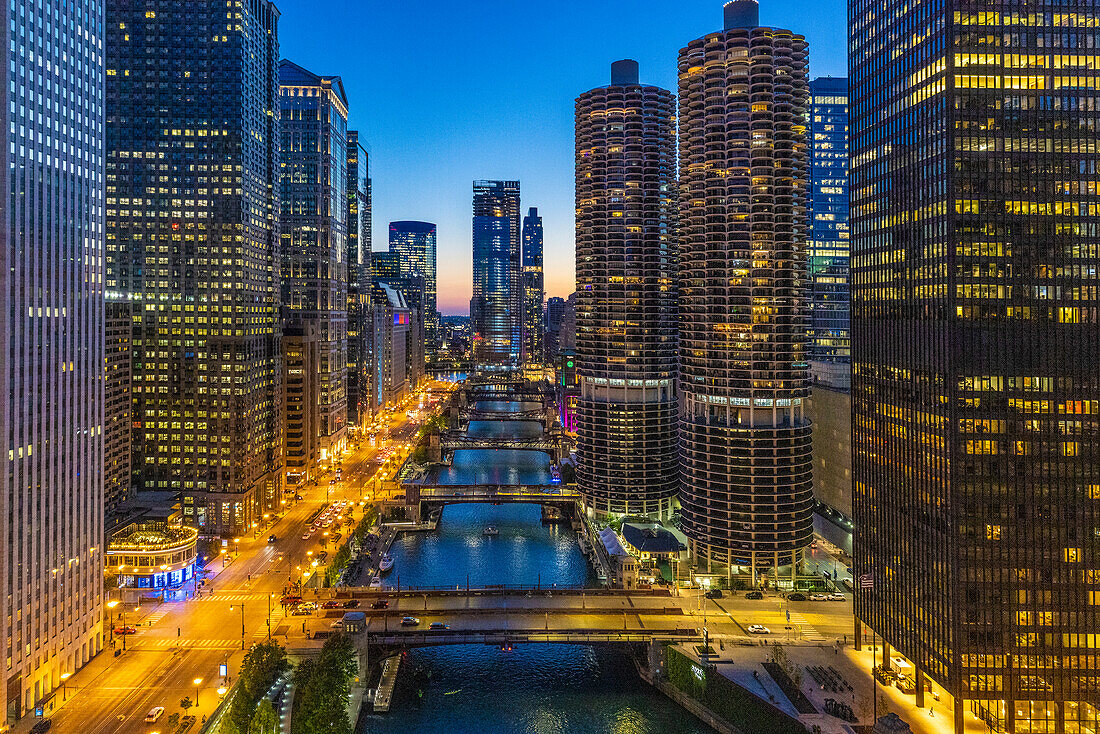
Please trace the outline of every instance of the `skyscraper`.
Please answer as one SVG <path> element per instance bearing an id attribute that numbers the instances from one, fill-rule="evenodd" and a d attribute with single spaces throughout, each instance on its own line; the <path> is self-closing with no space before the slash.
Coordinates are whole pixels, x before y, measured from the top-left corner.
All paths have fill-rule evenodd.
<path id="1" fill-rule="evenodd" d="M 107 0 L 106 79 L 107 289 L 134 301 L 133 456 L 136 488 L 180 491 L 185 521 L 206 534 L 241 534 L 278 502 L 282 475 L 281 408 L 281 351 L 278 314 L 279 290 L 277 94 L 278 10 L 269 1 L 249 0 L 236 7 L 227 32 L 226 7 L 200 2 L 182 12 L 116 0 Z"/>
<path id="2" fill-rule="evenodd" d="M 543 304 L 545 298 L 543 264 L 543 249 L 544 241 L 543 218 L 539 216 L 537 208 L 531 207 L 522 222 L 522 242 L 523 318 L 523 360 L 525 364 L 542 364 L 544 360 L 544 337 Z"/>
<path id="3" fill-rule="evenodd" d="M 546 334 L 545 357 L 547 362 L 553 363 L 555 359 L 560 346 L 559 341 L 562 322 L 565 313 L 566 301 L 560 297 L 549 297 L 546 303 Z"/>
<path id="4" fill-rule="evenodd" d="M 751 569 L 797 565 L 812 536 L 811 429 L 802 405 L 810 393 L 805 348 L 808 321 L 806 276 L 807 166 L 805 123 L 808 102 L 807 47 L 804 37 L 784 29 L 760 26 L 757 0 L 735 0 L 725 5 L 725 28 L 693 41 L 679 53 L 680 195 L 680 278 L 682 526 L 701 562 L 747 566 Z"/>
<path id="5" fill-rule="evenodd" d="M 850 5 L 852 132 L 852 364 L 855 572 L 871 582 L 857 592 L 855 614 L 915 667 L 918 692 L 925 674 L 953 695 L 955 732 L 978 718 L 999 732 L 1093 732 L 1098 726 L 1100 596 L 1100 264 L 1097 115 L 1100 104 L 1100 14 L 1094 0 L 1005 0 L 994 5 L 967 1 L 854 0 Z"/>
<path id="6" fill-rule="evenodd" d="M 347 427 L 347 232 L 348 228 L 347 133 L 348 103 L 341 78 L 317 75 L 285 59 L 280 64 L 280 100 L 282 308 L 288 323 L 314 322 L 318 330 L 317 376 L 319 456 L 322 463 L 332 461 L 345 448 Z"/>
<path id="7" fill-rule="evenodd" d="M 399 221 L 390 223 L 389 238 L 389 251 L 397 254 L 399 271 L 402 277 L 419 276 L 423 278 L 423 309 L 422 318 L 427 338 L 432 345 L 439 341 L 439 325 L 437 307 L 437 290 L 436 225 L 432 223 L 413 221 Z"/>
<path id="8" fill-rule="evenodd" d="M 475 369 L 483 370 L 513 369 L 519 366 L 521 354 L 522 300 L 520 225 L 520 185 L 518 181 L 475 181 L 473 185 L 473 297 L 471 301 L 471 318 L 474 342 L 473 348 Z"/>
<path id="9" fill-rule="evenodd" d="M 821 77 L 810 82 L 809 147 L 810 165 L 809 232 L 809 269 L 812 289 L 809 360 L 814 382 L 846 390 L 850 382 L 849 297 L 848 268 L 849 251 L 848 160 L 848 78 Z"/>
<path id="10" fill-rule="evenodd" d="M 132 331 L 133 303 L 128 300 L 115 298 L 108 294 L 105 311 L 104 447 L 104 500 L 105 522 L 109 528 L 111 517 L 122 503 L 130 497 L 132 482 L 131 446 L 132 438 L 132 364 L 133 344 Z"/>
<path id="11" fill-rule="evenodd" d="M 3 317 L 0 321 L 0 370 L 5 384 L 0 396 L 0 430 L 7 440 L 8 460 L 0 481 L 0 652 L 5 662 L 0 700 L 5 704 L 0 728 L 5 728 L 62 684 L 63 677 L 80 668 L 103 647 L 103 540 L 104 306 L 103 55 L 103 4 L 98 0 L 15 0 L 1 7 L 4 104 L 0 106 L 0 122 L 5 162 L 0 168 Z"/>
<path id="12" fill-rule="evenodd" d="M 372 371 L 369 366 L 373 332 L 371 312 L 371 248 L 372 208 L 369 172 L 369 152 L 360 142 L 358 131 L 348 131 L 347 158 L 347 218 L 348 226 L 346 263 L 348 275 L 347 378 L 347 413 L 349 426 L 360 425 L 371 417 L 370 400 Z"/>
<path id="13" fill-rule="evenodd" d="M 576 307 L 576 350 L 579 393 L 577 416 L 578 485 L 587 505 L 601 513 L 670 516 L 679 481 L 677 434 L 676 368 L 677 364 L 674 218 L 676 170 L 675 97 L 667 89 L 639 84 L 638 62 L 626 60 L 612 64 L 611 84 L 585 92 L 576 99 L 576 266 L 578 295 Z"/>

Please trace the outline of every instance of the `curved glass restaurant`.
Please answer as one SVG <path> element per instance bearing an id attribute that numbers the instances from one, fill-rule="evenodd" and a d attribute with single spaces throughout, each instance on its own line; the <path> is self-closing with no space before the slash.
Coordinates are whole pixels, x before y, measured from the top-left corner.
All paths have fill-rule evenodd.
<path id="1" fill-rule="evenodd" d="M 194 579 L 196 568 L 198 531 L 170 518 L 164 519 L 142 518 L 123 527 L 111 536 L 107 550 L 107 575 L 116 577 L 124 601 L 135 600 L 139 597 L 155 596 L 167 600 L 182 598 L 184 586 Z"/>

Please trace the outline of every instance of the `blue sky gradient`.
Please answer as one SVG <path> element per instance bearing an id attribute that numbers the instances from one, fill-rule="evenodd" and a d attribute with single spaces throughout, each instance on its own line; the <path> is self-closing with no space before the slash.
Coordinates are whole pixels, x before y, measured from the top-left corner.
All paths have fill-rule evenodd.
<path id="1" fill-rule="evenodd" d="M 439 310 L 447 314 L 467 312 L 471 285 L 471 184 L 474 179 L 520 179 L 524 208 L 538 205 L 546 228 L 546 279 L 548 295 L 567 296 L 573 289 L 573 101 L 579 93 L 608 83 L 611 61 L 629 57 L 640 61 L 642 82 L 676 90 L 676 54 L 688 41 L 722 27 L 722 0 L 555 0 L 538 3 L 519 0 L 468 0 L 461 2 L 390 0 L 275 0 L 281 12 L 280 34 L 281 55 L 314 72 L 342 76 L 350 101 L 350 128 L 359 130 L 371 153 L 374 205 L 374 250 L 387 249 L 388 222 L 414 218 L 438 223 Z M 761 22 L 805 34 L 810 44 L 812 76 L 846 74 L 846 4 L 841 0 L 761 0 Z"/>

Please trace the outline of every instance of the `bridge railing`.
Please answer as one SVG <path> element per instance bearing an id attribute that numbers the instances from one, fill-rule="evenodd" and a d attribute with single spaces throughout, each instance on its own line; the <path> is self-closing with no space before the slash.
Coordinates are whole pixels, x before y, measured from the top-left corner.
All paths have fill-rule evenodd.
<path id="1" fill-rule="evenodd" d="M 579 499 L 581 495 L 577 491 L 565 488 L 564 485 L 421 485 L 419 490 L 421 499 L 440 499 L 470 497 L 498 497 L 505 498 L 517 496 L 538 496 L 550 498 Z"/>

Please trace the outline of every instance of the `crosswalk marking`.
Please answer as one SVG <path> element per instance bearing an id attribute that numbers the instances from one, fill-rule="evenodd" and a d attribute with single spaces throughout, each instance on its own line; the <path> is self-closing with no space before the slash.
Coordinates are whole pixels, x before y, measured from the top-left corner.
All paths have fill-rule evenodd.
<path id="1" fill-rule="evenodd" d="M 200 648 L 205 649 L 240 649 L 240 640 L 185 639 L 171 638 L 161 638 L 153 640 L 145 640 L 140 642 L 141 646 L 159 649 L 170 649 L 178 647 L 188 649 Z"/>
<path id="2" fill-rule="evenodd" d="M 263 593 L 215 593 L 211 595 L 204 594 L 194 601 L 203 602 L 229 602 L 258 600 L 266 599 L 269 594 Z M 277 605 L 279 597 L 276 595 L 273 599 L 273 604 Z"/>
<path id="3" fill-rule="evenodd" d="M 150 614 L 142 620 L 145 623 L 152 625 L 159 621 L 164 617 L 169 614 L 170 610 L 162 608 Z"/>
<path id="4" fill-rule="evenodd" d="M 817 631 L 802 614 L 793 611 L 790 615 L 790 621 L 794 624 L 800 627 L 803 638 L 809 641 L 823 642 L 827 639 Z"/>

